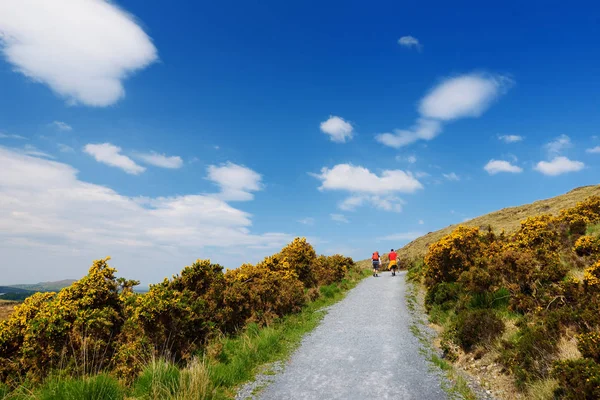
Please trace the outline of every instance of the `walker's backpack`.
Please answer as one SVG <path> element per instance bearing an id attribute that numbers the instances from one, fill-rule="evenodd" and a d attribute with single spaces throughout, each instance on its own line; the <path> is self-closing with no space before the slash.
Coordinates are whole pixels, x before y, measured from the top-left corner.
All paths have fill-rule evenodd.
<path id="1" fill-rule="evenodd" d="M 375 261 L 379 260 L 379 254 L 376 250 L 376 252 L 374 252 L 372 256 L 372 260 Z"/>

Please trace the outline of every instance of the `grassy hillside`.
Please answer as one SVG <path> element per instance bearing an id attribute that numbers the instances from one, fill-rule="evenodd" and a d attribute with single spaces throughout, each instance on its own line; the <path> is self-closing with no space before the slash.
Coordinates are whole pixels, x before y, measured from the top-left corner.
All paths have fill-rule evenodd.
<path id="1" fill-rule="evenodd" d="M 496 230 L 504 230 L 508 233 L 513 233 L 519 228 L 520 222 L 528 217 L 544 214 L 551 214 L 556 215 L 561 210 L 573 207 L 579 202 L 593 195 L 600 196 L 600 185 L 593 185 L 576 188 L 565 194 L 553 198 L 537 201 L 533 203 L 515 207 L 505 208 L 498 211 L 475 218 L 463 223 L 452 225 L 437 231 L 429 233 L 409 243 L 398 251 L 401 257 L 410 259 L 421 258 L 425 256 L 429 245 L 438 241 L 443 237 L 449 234 L 459 225 L 463 225 L 475 227 L 486 227 L 490 225 Z"/>
<path id="2" fill-rule="evenodd" d="M 27 290 L 37 292 L 55 292 L 59 291 L 64 288 L 70 286 L 76 280 L 68 279 L 58 281 L 50 282 L 42 282 L 35 284 L 26 284 L 10 285 L 10 287 L 15 288 Z M 8 293 L 7 291 L 3 293 Z"/>

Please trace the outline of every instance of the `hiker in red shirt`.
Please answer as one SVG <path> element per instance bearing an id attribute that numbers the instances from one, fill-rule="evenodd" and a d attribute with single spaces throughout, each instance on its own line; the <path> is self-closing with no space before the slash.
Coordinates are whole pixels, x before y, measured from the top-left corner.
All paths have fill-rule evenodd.
<path id="1" fill-rule="evenodd" d="M 392 272 L 392 276 L 395 276 L 398 265 L 397 264 L 397 253 L 393 250 L 395 249 L 391 249 L 391 251 L 389 254 L 389 268 L 390 268 Z"/>
<path id="2" fill-rule="evenodd" d="M 378 251 L 375 251 L 372 256 L 373 274 L 374 277 L 378 277 L 378 274 L 381 263 L 380 258 Z"/>

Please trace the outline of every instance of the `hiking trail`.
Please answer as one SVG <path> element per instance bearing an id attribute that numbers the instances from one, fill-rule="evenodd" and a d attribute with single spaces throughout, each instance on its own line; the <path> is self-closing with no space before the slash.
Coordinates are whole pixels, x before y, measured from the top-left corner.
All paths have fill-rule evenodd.
<path id="1" fill-rule="evenodd" d="M 443 375 L 431 366 L 420 351 L 421 345 L 410 329 L 413 319 L 407 308 L 405 296 L 407 288 L 405 277 L 406 272 L 402 271 L 393 278 L 389 272 L 382 272 L 378 278 L 372 277 L 365 279 L 342 300 L 329 308 L 320 325 L 303 339 L 301 345 L 294 353 L 282 372 L 276 375 L 257 397 L 262 400 L 305 399 L 444 399 L 449 397 L 442 388 Z"/>

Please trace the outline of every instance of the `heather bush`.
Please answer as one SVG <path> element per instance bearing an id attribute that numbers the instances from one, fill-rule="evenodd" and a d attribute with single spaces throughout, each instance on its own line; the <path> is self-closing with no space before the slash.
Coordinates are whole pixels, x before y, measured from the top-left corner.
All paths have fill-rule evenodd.
<path id="1" fill-rule="evenodd" d="M 503 321 L 497 316 L 495 310 L 491 309 L 475 309 L 473 310 L 467 309 L 458 314 L 455 322 L 456 338 L 459 345 L 467 352 L 472 350 L 474 346 L 489 343 L 495 339 L 503 333 L 505 328 Z"/>
<path id="2" fill-rule="evenodd" d="M 548 377 L 558 345 L 559 333 L 543 325 L 531 325 L 524 322 L 515 340 L 511 342 L 504 342 L 503 349 L 500 360 L 515 376 L 517 385 L 522 388 L 528 382 Z"/>

